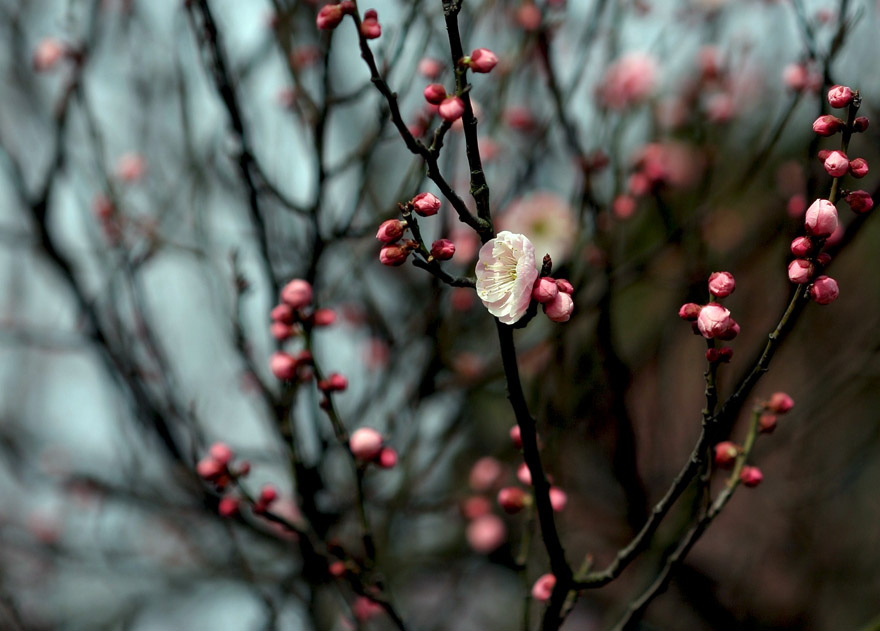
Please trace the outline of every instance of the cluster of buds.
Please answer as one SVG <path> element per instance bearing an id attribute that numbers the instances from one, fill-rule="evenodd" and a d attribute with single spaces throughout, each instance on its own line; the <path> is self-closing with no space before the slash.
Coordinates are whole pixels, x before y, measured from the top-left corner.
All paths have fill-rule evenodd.
<path id="1" fill-rule="evenodd" d="M 740 331 L 740 327 L 731 316 L 730 311 L 716 301 L 732 294 L 736 286 L 733 275 L 725 271 L 712 273 L 709 278 L 708 285 L 711 301 L 705 305 L 699 305 L 695 303 L 686 303 L 679 309 L 679 317 L 691 322 L 695 334 L 699 334 L 708 339 L 715 339 L 726 341 L 734 339 Z M 711 347 L 705 352 L 708 362 L 728 362 L 732 357 L 733 352 L 728 346 L 719 348 Z"/>
<path id="2" fill-rule="evenodd" d="M 533 503 L 533 496 L 519 487 L 513 486 L 508 486 L 500 489 L 497 496 L 498 505 L 508 514 L 516 514 Z M 561 512 L 567 504 L 567 494 L 559 487 L 552 484 L 552 478 L 548 476 L 551 486 L 549 490 L 549 496 L 552 507 L 556 512 Z M 517 469 L 516 477 L 523 486 L 532 487 L 531 473 L 526 463 L 522 462 Z M 522 442 L 521 431 L 518 425 L 514 425 L 510 431 L 510 437 L 514 447 L 522 451 Z"/>
<path id="3" fill-rule="evenodd" d="M 567 279 L 555 279 L 548 276 L 537 278 L 532 293 L 532 298 L 542 304 L 544 312 L 551 321 L 558 322 L 565 322 L 569 320 L 574 307 L 572 295 L 574 288 Z"/>
<path id="4" fill-rule="evenodd" d="M 376 238 L 385 245 L 381 248 L 379 257 L 382 264 L 390 266 L 400 266 L 406 261 L 410 253 L 419 248 L 419 244 L 412 240 L 406 240 L 401 242 L 409 225 L 408 220 L 388 219 L 381 224 L 377 233 Z M 400 208 L 405 217 L 414 212 L 423 217 L 433 216 L 438 212 L 441 206 L 441 202 L 433 193 L 421 192 Z M 451 259 L 455 252 L 455 246 L 453 242 L 447 239 L 440 239 L 433 242 L 427 258 L 428 262 L 435 260 L 443 261 Z"/>
<path id="5" fill-rule="evenodd" d="M 313 292 L 311 284 L 304 279 L 293 279 L 281 289 L 280 302 L 271 311 L 272 324 L 270 329 L 273 336 L 280 341 L 297 336 L 306 328 L 329 326 L 335 322 L 337 316 L 333 310 L 325 308 L 316 309 L 312 308 Z M 270 369 L 275 377 L 284 381 L 309 381 L 312 377 L 313 357 L 309 350 L 304 349 L 294 354 L 283 351 L 277 351 L 270 357 Z"/>
<path id="6" fill-rule="evenodd" d="M 767 401 L 761 402 L 754 412 L 758 415 L 757 427 L 760 433 L 772 433 L 777 423 L 777 417 L 790 411 L 794 404 L 793 399 L 787 394 L 783 392 L 775 392 Z M 743 447 L 730 441 L 724 441 L 717 444 L 714 449 L 714 462 L 720 469 L 732 469 L 743 452 Z M 739 478 L 746 487 L 756 487 L 763 479 L 763 475 L 760 469 L 754 466 L 743 466 L 740 471 Z"/>
<path id="7" fill-rule="evenodd" d="M 374 429 L 364 427 L 354 431 L 349 440 L 349 448 L 354 458 L 361 464 L 373 463 L 385 469 L 393 468 L 397 464 L 398 454 L 392 447 L 386 445 L 382 435 Z"/>
<path id="8" fill-rule="evenodd" d="M 204 480 L 211 483 L 220 492 L 224 491 L 232 480 L 248 474 L 250 470 L 250 465 L 248 461 L 242 461 L 235 466 L 231 466 L 235 456 L 233 450 L 223 442 L 215 442 L 209 449 L 209 453 L 196 464 L 196 473 Z M 229 495 L 222 497 L 218 505 L 218 513 L 225 517 L 231 517 L 238 513 L 240 501 L 237 497 Z"/>
<path id="9" fill-rule="evenodd" d="M 444 120 L 452 122 L 458 119 L 463 115 L 465 107 L 462 99 L 456 95 L 451 95 L 447 93 L 445 87 L 439 83 L 434 83 L 427 85 L 423 92 L 424 97 L 428 104 L 433 107 L 431 109 L 441 116 Z"/>
<path id="10" fill-rule="evenodd" d="M 442 83 L 431 83 L 424 88 L 423 95 L 428 105 L 428 118 L 435 113 L 447 122 L 454 122 L 461 118 L 465 110 L 464 101 L 456 94 L 449 94 Z M 459 62 L 459 67 L 468 67 L 476 73 L 489 73 L 498 62 L 497 56 L 490 50 L 483 48 L 473 50 L 470 55 L 462 58 Z M 417 123 L 411 126 L 411 133 L 417 136 L 421 136 L 427 128 L 429 121 L 424 118 Z M 430 76 L 435 77 L 440 73 L 433 68 Z"/>
<path id="11" fill-rule="evenodd" d="M 816 276 L 816 272 L 830 262 L 831 256 L 820 251 L 826 241 L 838 228 L 838 214 L 835 206 L 827 199 L 816 199 L 806 212 L 805 221 L 806 236 L 795 238 L 791 244 L 791 252 L 796 258 L 788 265 L 788 277 L 791 282 L 797 284 L 811 283 L 809 290 L 810 297 L 819 304 L 825 305 L 835 301 L 840 293 L 836 280 L 825 275 Z"/>
<path id="12" fill-rule="evenodd" d="M 338 373 L 332 373 L 325 378 L 318 381 L 317 386 L 322 394 L 322 398 L 319 402 L 319 406 L 325 410 L 329 410 L 331 406 L 330 398 L 330 394 L 336 392 L 342 392 L 346 390 L 348 386 L 348 381 L 346 377 Z"/>

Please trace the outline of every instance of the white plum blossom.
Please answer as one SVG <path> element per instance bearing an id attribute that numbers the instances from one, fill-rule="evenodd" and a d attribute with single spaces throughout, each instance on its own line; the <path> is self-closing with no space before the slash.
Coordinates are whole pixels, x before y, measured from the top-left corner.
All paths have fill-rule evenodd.
<path id="1" fill-rule="evenodd" d="M 477 294 L 490 313 L 506 324 L 512 324 L 521 319 L 529 307 L 533 287 L 538 276 L 534 246 L 524 235 L 503 231 L 481 247 L 476 268 L 476 286 Z"/>

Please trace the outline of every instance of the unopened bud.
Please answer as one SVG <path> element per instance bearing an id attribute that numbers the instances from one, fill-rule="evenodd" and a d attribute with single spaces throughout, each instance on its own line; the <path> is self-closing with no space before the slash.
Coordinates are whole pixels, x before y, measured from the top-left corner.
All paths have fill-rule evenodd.
<path id="1" fill-rule="evenodd" d="M 715 445 L 714 458 L 715 464 L 721 468 L 732 468 L 739 454 L 740 450 L 735 444 L 729 441 L 725 441 Z"/>
<path id="2" fill-rule="evenodd" d="M 823 275 L 816 279 L 810 288 L 810 298 L 820 305 L 825 305 L 829 304 L 838 298 L 839 294 L 839 290 L 837 282 L 833 278 Z"/>

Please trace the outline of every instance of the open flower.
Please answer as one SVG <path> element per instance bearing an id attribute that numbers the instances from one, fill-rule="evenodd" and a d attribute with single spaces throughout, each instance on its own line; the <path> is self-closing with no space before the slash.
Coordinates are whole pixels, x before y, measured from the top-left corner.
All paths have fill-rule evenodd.
<path id="1" fill-rule="evenodd" d="M 476 289 L 478 295 L 490 313 L 505 324 L 512 324 L 521 319 L 527 310 L 531 300 L 532 289 L 538 276 L 534 246 L 524 235 L 503 231 L 481 247 L 476 268 Z"/>

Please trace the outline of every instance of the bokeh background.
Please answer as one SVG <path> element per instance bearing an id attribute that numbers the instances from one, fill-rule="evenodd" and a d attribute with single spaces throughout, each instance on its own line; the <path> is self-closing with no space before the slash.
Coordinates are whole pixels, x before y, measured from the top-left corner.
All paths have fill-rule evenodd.
<path id="1" fill-rule="evenodd" d="M 331 33 L 315 29 L 316 4 L 304 1 L 0 0 L 0 551 L 0 628 L 95 630 L 392 629 L 386 614 L 368 615 L 348 582 L 309 572 L 296 537 L 246 510 L 232 520 L 217 515 L 217 495 L 193 470 L 212 442 L 222 440 L 253 465 L 245 484 L 254 493 L 270 482 L 282 492 L 276 509 L 337 544 L 344 558 L 362 559 L 354 477 L 312 384 L 282 384 L 269 372 L 271 310 L 285 281 L 303 277 L 314 284 L 316 306 L 334 309 L 338 320 L 311 335 L 311 349 L 323 371 L 345 373 L 350 387 L 334 399 L 346 428 L 378 428 L 401 456 L 395 469 L 368 468 L 364 482 L 381 574 L 408 629 L 511 629 L 537 625 L 541 606 L 527 605 L 529 587 L 549 567 L 532 518 L 504 515 L 493 502 L 498 486 L 514 484 L 521 457 L 507 434 L 515 419 L 507 401 L 493 321 L 470 288 L 448 288 L 420 269 L 382 267 L 374 231 L 416 192 L 438 192 L 388 121 L 388 108 L 371 84 L 350 19 Z M 501 60 L 491 74 L 471 76 L 496 227 L 527 234 L 575 287 L 575 313 L 565 325 L 539 317 L 517 336 L 521 371 L 549 473 L 569 498 L 557 520 L 572 564 L 591 553 L 601 567 L 630 539 L 689 454 L 700 428 L 705 345 L 676 314 L 683 301 L 705 302 L 708 273 L 724 269 L 736 275 L 737 291 L 725 301 L 742 328 L 731 363 L 720 370 L 722 398 L 750 367 L 791 295 L 786 269 L 806 205 L 831 187 L 816 152 L 840 141 L 815 137 L 810 123 L 829 108 L 823 94 L 835 82 L 859 88 L 871 128 L 852 139 L 849 155 L 877 163 L 878 7 L 870 1 L 548 1 L 465 1 L 460 20 L 465 48 L 490 47 Z M 773 434 L 760 437 L 753 460 L 766 475 L 760 487 L 739 491 L 639 623 L 646 630 L 788 629 L 858 631 L 880 628 L 880 418 L 879 226 L 839 203 L 842 225 L 828 273 L 840 283 L 841 298 L 829 306 L 809 305 L 745 407 L 782 389 L 797 402 Z M 439 124 L 420 94 L 431 80 L 453 85 L 441 0 L 375 1 L 383 35 L 370 44 L 412 130 L 428 138 Z M 607 629 L 654 575 L 686 527 L 697 498 L 684 496 L 642 558 L 609 587 L 582 595 L 565 629 Z M 445 204 L 438 216 L 420 222 L 427 239 L 450 237 L 458 247 L 449 272 L 471 276 L 479 243 Z M 469 537 L 468 499 L 485 497 L 507 534 L 486 549 Z M 462 134 L 452 127 L 439 161 L 445 176 L 470 204 Z M 874 171 L 861 181 L 844 178 L 843 187 L 877 193 Z M 488 479 L 470 473 L 487 456 L 499 467 Z"/>

